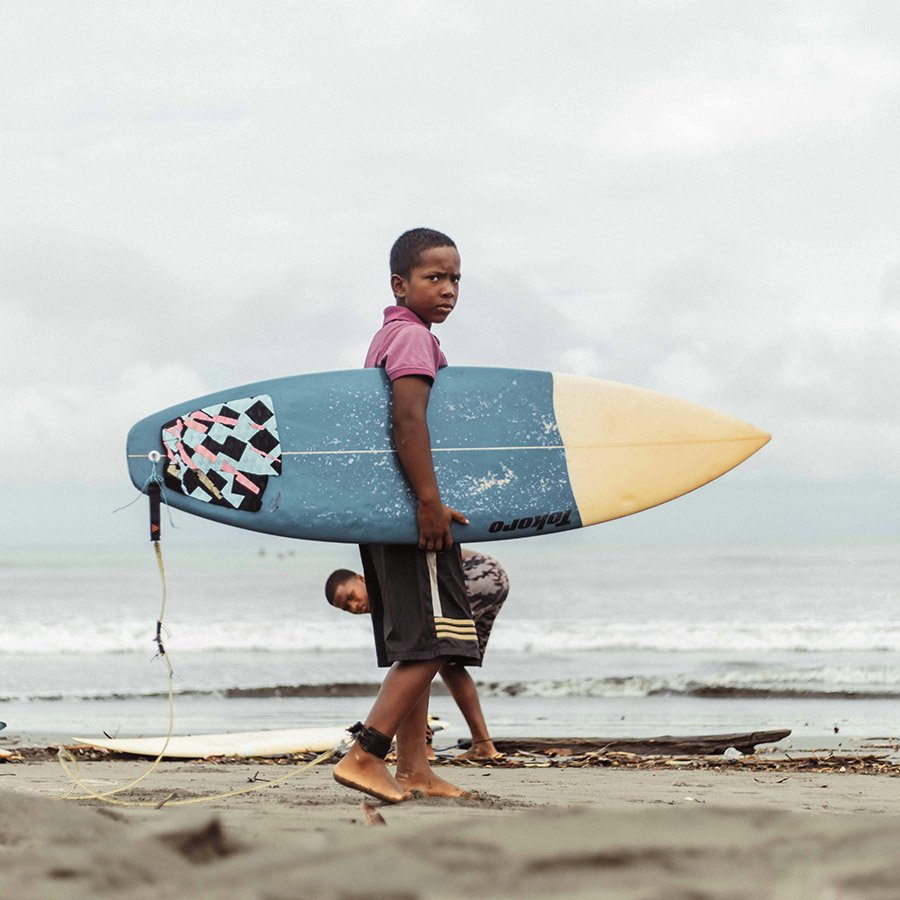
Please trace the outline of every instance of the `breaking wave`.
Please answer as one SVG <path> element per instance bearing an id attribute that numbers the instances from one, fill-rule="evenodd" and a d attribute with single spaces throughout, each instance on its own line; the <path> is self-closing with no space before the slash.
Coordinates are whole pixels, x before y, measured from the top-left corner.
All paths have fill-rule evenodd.
<path id="1" fill-rule="evenodd" d="M 669 695 L 716 699 L 736 698 L 753 699 L 759 698 L 868 700 L 900 698 L 900 668 L 879 668 L 821 667 L 795 670 L 783 669 L 762 670 L 751 672 L 736 670 L 700 677 L 693 675 L 594 677 L 516 681 L 478 681 L 481 696 L 635 698 Z M 265 685 L 211 689 L 183 689 L 175 692 L 180 697 L 213 697 L 232 699 L 370 697 L 378 693 L 379 681 Z M 164 698 L 164 691 L 144 692 L 66 693 L 20 696 L 0 696 L 0 701 L 29 700 L 115 700 Z M 435 693 L 447 693 L 442 685 L 436 682 L 433 689 Z"/>
<path id="2" fill-rule="evenodd" d="M 684 653 L 711 651 L 757 652 L 774 651 L 807 652 L 900 652 L 900 622 L 849 621 L 825 623 L 804 621 L 777 623 L 660 622 L 633 624 L 574 621 L 515 621 L 506 617 L 491 637 L 491 649 L 515 653 L 616 651 L 631 650 Z M 179 652 L 240 651 L 263 653 L 269 652 L 371 650 L 371 632 L 368 620 L 314 621 L 248 619 L 244 621 L 172 622 L 165 632 L 166 646 Z M 21 621 L 0 632 L 0 654 L 106 654 L 142 652 L 152 648 L 155 626 L 145 620 L 103 622 L 81 621 L 54 623 Z"/>

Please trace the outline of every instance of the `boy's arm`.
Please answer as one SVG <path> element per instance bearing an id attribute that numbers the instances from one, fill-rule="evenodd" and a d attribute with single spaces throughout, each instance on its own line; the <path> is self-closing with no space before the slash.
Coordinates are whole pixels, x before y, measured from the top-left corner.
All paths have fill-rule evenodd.
<path id="1" fill-rule="evenodd" d="M 469 524 L 465 516 L 442 503 L 434 471 L 426 413 L 431 387 L 431 381 L 423 376 L 409 375 L 395 379 L 392 383 L 392 425 L 394 441 L 400 462 L 418 500 L 418 546 L 422 549 L 436 551 L 452 546 L 453 540 L 450 528 L 451 521 Z"/>

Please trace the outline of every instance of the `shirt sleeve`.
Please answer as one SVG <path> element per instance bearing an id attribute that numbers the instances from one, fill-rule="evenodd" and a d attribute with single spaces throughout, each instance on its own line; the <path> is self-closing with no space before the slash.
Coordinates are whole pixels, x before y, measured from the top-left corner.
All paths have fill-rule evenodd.
<path id="1" fill-rule="evenodd" d="M 384 366 L 389 379 L 393 381 L 401 377 L 412 375 L 419 375 L 427 377 L 433 381 L 442 362 L 442 355 L 438 345 L 432 334 L 425 328 L 410 326 L 401 329 L 390 343 L 384 356 Z"/>

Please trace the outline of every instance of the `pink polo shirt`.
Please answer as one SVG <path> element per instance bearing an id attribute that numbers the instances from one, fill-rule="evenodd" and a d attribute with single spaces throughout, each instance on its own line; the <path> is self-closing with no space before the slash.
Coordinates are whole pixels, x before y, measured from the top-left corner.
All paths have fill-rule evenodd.
<path id="1" fill-rule="evenodd" d="M 385 309 L 383 325 L 373 338 L 366 357 L 364 367 L 371 368 L 384 367 L 390 380 L 409 375 L 422 375 L 434 380 L 439 368 L 447 366 L 447 360 L 440 348 L 438 339 L 432 334 L 429 327 L 413 311 L 401 306 L 390 306 Z"/>

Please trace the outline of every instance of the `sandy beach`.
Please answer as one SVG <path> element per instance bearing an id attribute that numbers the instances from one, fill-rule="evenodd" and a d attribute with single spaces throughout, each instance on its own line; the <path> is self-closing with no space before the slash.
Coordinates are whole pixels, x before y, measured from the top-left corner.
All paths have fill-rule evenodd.
<path id="1" fill-rule="evenodd" d="M 116 896 L 143 897 L 377 897 L 428 898 L 474 896 L 884 898 L 900 896 L 900 779 L 895 766 L 843 766 L 831 760 L 819 772 L 745 759 L 734 765 L 677 759 L 652 766 L 547 767 L 540 763 L 519 768 L 442 766 L 441 774 L 479 795 L 479 799 L 448 801 L 421 799 L 386 807 L 334 783 L 327 762 L 253 793 L 179 807 L 177 803 L 241 789 L 293 773 L 291 767 L 262 763 L 164 762 L 143 782 L 112 799 L 150 803 L 148 807 L 113 806 L 90 800 L 61 801 L 71 786 L 59 763 L 49 755 L 0 764 L 0 896 L 22 898 Z M 149 761 L 112 759 L 80 762 L 80 779 L 95 792 L 127 784 L 148 770 Z"/>
<path id="2" fill-rule="evenodd" d="M 900 900 L 900 214 L 900 0 L 457 2 L 31 2 L 3 3 L 0 63 L 0 372 L 0 900 L 545 900 Z M 435 754 L 505 753 L 495 766 L 444 757 L 437 774 L 466 793 L 386 804 L 334 782 L 334 757 L 310 762 L 360 721 L 404 742 L 423 711 L 429 660 L 440 668 L 427 699 Z M 375 563 L 365 542 L 410 549 L 458 546 L 496 560 L 459 568 L 445 551 Z M 351 599 L 325 588 L 339 569 L 363 573 Z"/>

